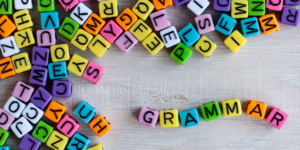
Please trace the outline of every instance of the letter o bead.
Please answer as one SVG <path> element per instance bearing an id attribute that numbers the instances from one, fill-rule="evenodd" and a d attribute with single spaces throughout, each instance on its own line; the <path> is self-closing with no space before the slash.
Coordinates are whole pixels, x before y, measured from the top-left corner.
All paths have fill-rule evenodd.
<path id="1" fill-rule="evenodd" d="M 146 107 L 142 107 L 141 111 L 140 112 L 138 120 L 140 124 L 142 124 L 150 127 L 155 128 L 156 125 L 158 120 L 159 115 L 159 111 L 157 111 L 153 109 Z"/>

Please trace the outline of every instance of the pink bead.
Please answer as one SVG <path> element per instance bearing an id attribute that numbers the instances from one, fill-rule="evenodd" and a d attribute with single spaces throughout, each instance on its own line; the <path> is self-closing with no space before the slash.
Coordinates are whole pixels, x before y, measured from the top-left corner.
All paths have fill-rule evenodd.
<path id="1" fill-rule="evenodd" d="M 78 6 L 76 5 L 80 2 L 77 0 L 58 0 L 62 6 L 65 10 L 65 11 L 69 11 L 70 10 L 76 6 Z"/>
<path id="2" fill-rule="evenodd" d="M 281 11 L 283 7 L 283 0 L 266 0 L 266 8 L 270 9 L 271 10 L 277 11 Z"/>
<path id="3" fill-rule="evenodd" d="M 212 18 L 211 14 L 202 14 L 204 15 L 197 16 L 195 19 L 195 20 L 199 34 L 204 34 L 215 30 L 214 24 Z"/>
<path id="4" fill-rule="evenodd" d="M 275 107 L 271 107 L 271 109 L 267 117 L 266 116 L 266 120 L 267 122 L 280 130 L 284 125 L 286 122 L 288 118 L 288 115 L 286 113 Z"/>
<path id="5" fill-rule="evenodd" d="M 100 33 L 108 42 L 112 43 L 121 35 L 123 31 L 122 29 L 115 21 L 111 20 L 103 27 L 103 28 L 100 32 Z"/>
<path id="6" fill-rule="evenodd" d="M 102 76 L 104 73 L 105 69 L 101 66 L 91 61 L 90 61 L 87 66 L 86 69 L 83 74 L 83 77 L 88 80 L 95 84 L 97 84 L 100 80 Z"/>
<path id="7" fill-rule="evenodd" d="M 32 93 L 33 95 L 34 90 L 35 89 L 31 86 L 24 83 L 20 81 L 18 81 L 17 85 L 16 85 L 12 94 L 12 96 L 13 96 L 18 99 L 23 101 L 24 102 L 28 102 L 31 97 Z"/>
<path id="8" fill-rule="evenodd" d="M 130 51 L 138 42 L 138 40 L 128 31 L 124 32 L 115 42 L 115 43 L 122 51 L 126 53 Z"/>
<path id="9" fill-rule="evenodd" d="M 37 45 L 40 46 L 48 46 L 55 45 L 56 43 L 55 30 L 53 29 L 45 29 L 43 30 L 37 30 Z"/>
<path id="10" fill-rule="evenodd" d="M 167 14 L 165 10 L 160 10 L 156 12 L 155 12 L 150 15 L 151 20 L 155 30 L 158 31 L 162 30 L 171 26 L 171 23 L 168 18 Z"/>
<path id="11" fill-rule="evenodd" d="M 147 126 L 154 128 L 155 128 L 156 125 L 158 120 L 159 115 L 159 111 L 157 111 L 153 109 L 151 109 L 147 107 L 142 107 L 142 108 L 139 115 L 139 123 L 140 123 Z"/>
<path id="12" fill-rule="evenodd" d="M 0 110 L 0 127 L 5 130 L 8 130 L 11 125 L 13 122 L 15 118 L 3 109 L 1 107 Z"/>
<path id="13" fill-rule="evenodd" d="M 67 115 L 65 115 L 58 124 L 57 127 L 57 129 L 63 133 L 65 135 L 70 138 L 71 137 L 75 134 L 75 132 L 79 129 L 80 125 L 76 120 Z"/>

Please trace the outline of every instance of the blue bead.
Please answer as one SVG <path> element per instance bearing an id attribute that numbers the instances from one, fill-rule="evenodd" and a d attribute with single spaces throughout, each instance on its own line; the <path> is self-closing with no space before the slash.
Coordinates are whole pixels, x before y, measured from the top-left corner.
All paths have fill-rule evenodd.
<path id="1" fill-rule="evenodd" d="M 178 34 L 186 46 L 189 47 L 196 43 L 200 38 L 200 35 L 191 23 L 189 23 L 189 24 L 179 31 Z"/>
<path id="2" fill-rule="evenodd" d="M 49 63 L 48 68 L 49 74 L 49 78 L 52 80 L 56 79 L 60 79 L 67 78 L 68 76 L 67 67 L 67 63 L 64 61 L 60 61 L 62 62 Z"/>
<path id="3" fill-rule="evenodd" d="M 186 128 L 198 125 L 200 124 L 200 120 L 198 112 L 196 108 L 194 108 L 192 109 L 186 110 L 179 113 L 180 118 L 183 128 Z"/>
<path id="4" fill-rule="evenodd" d="M 89 145 L 91 140 L 87 137 L 79 133 L 75 133 L 68 145 L 67 148 L 69 150 L 85 150 L 87 149 Z"/>
<path id="5" fill-rule="evenodd" d="M 248 38 L 249 37 L 253 36 L 258 35 L 260 34 L 260 30 L 259 23 L 256 17 L 252 17 L 250 18 L 249 18 L 241 20 L 241 26 L 244 37 Z"/>
<path id="6" fill-rule="evenodd" d="M 86 123 L 86 124 L 90 122 L 96 113 L 96 109 L 94 108 L 86 102 L 84 101 L 82 101 L 77 107 L 74 111 L 74 114 L 85 123 Z"/>
<path id="7" fill-rule="evenodd" d="M 10 150 L 10 146 L 2 146 L 4 147 L 0 147 L 0 150 Z"/>
<path id="8" fill-rule="evenodd" d="M 60 27 L 59 18 L 59 13 L 55 11 L 53 12 L 44 12 L 40 13 L 41 21 L 41 28 L 44 29 L 58 29 Z"/>
<path id="9" fill-rule="evenodd" d="M 216 25 L 215 29 L 223 34 L 227 36 L 229 36 L 233 30 L 237 22 L 234 18 L 231 17 L 226 14 L 223 13 L 219 19 L 217 24 Z"/>

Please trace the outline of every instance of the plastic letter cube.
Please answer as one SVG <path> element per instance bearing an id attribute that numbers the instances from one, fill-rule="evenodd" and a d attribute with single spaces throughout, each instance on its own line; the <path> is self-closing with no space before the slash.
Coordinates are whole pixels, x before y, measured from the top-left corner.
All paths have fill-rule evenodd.
<path id="1" fill-rule="evenodd" d="M 35 128 L 32 133 L 32 136 L 43 143 L 45 143 L 48 139 L 50 135 L 54 129 L 55 128 L 41 120 L 40 122 L 39 120 L 39 122 Z"/>
<path id="2" fill-rule="evenodd" d="M 179 6 L 189 2 L 191 0 L 173 0 L 174 5 L 178 7 Z"/>
<path id="3" fill-rule="evenodd" d="M 75 134 L 75 132 L 79 129 L 80 125 L 76 120 L 71 117 L 67 115 L 65 115 L 60 121 L 57 125 L 57 129 L 65 135 L 70 138 Z"/>
<path id="4" fill-rule="evenodd" d="M 178 110 L 177 109 L 174 109 L 170 110 L 161 110 L 159 114 L 160 125 L 164 128 L 176 127 L 180 126 L 179 125 Z"/>
<path id="5" fill-rule="evenodd" d="M 242 114 L 242 110 L 240 100 L 238 99 L 233 99 L 229 100 L 225 100 L 221 102 L 222 106 L 223 113 L 224 117 L 229 117 L 238 116 Z"/>
<path id="6" fill-rule="evenodd" d="M 155 12 L 150 15 L 150 18 L 154 27 L 155 31 L 160 31 L 171 26 L 171 22 L 170 22 L 166 12 L 165 10 L 162 10 Z"/>
<path id="7" fill-rule="evenodd" d="M 199 34 L 203 34 L 208 33 L 215 30 L 214 24 L 212 19 L 211 14 L 202 14 L 204 15 L 197 16 L 195 19 L 196 24 Z"/>
<path id="8" fill-rule="evenodd" d="M 0 6 L 0 14 L 2 15 L 6 14 L 9 15 L 13 14 L 13 0 L 0 0 L 0 4 L 3 4 L 1 5 Z"/>
<path id="9" fill-rule="evenodd" d="M 26 107 L 22 113 L 22 115 L 32 123 L 35 124 L 41 119 L 44 114 L 44 112 L 39 108 L 32 103 L 29 103 Z"/>
<path id="10" fill-rule="evenodd" d="M 265 0 L 248 0 L 248 3 L 249 7 L 248 5 L 249 16 L 261 16 L 265 15 L 265 9 L 266 11 L 265 4 Z"/>
<path id="11" fill-rule="evenodd" d="M 100 32 L 100 33 L 108 42 L 112 43 L 121 35 L 123 31 L 121 27 L 117 25 L 117 23 L 112 20 L 110 20 L 102 29 Z"/>
<path id="12" fill-rule="evenodd" d="M 92 10 L 87 7 L 87 6 L 82 3 L 79 3 L 72 12 L 70 16 L 71 18 L 81 25 L 83 25 L 85 22 L 89 17 L 92 13 Z"/>
<path id="13" fill-rule="evenodd" d="M 17 32 L 15 32 L 14 36 L 18 47 L 21 48 L 22 48 L 35 44 L 35 39 L 31 28 L 28 28 Z"/>
<path id="14" fill-rule="evenodd" d="M 76 108 L 74 111 L 74 114 L 82 121 L 87 124 L 88 123 L 92 120 L 96 113 L 96 109 L 87 103 L 88 102 L 82 101 Z"/>
<path id="15" fill-rule="evenodd" d="M 64 150 L 69 140 L 70 139 L 66 136 L 55 130 L 51 133 L 51 134 L 46 143 L 47 146 L 53 149 L 58 150 Z"/>
<path id="16" fill-rule="evenodd" d="M 39 47 L 34 46 L 33 48 L 32 55 L 32 63 L 33 65 L 44 66 L 48 66 L 49 60 L 49 55 L 50 53 L 49 48 L 45 48 Z"/>
<path id="17" fill-rule="evenodd" d="M 38 140 L 33 137 L 29 134 L 26 134 L 22 139 L 22 140 L 19 145 L 19 148 L 22 150 L 39 150 L 41 145 L 43 144 Z"/>
<path id="18" fill-rule="evenodd" d="M 77 54 L 74 54 L 71 59 L 68 65 L 67 69 L 71 72 L 79 76 L 82 76 L 83 72 L 84 72 L 86 67 L 88 63 L 88 60 L 81 56 Z"/>
<path id="19" fill-rule="evenodd" d="M 42 86 L 46 86 L 47 79 L 48 75 L 48 69 L 44 67 L 38 66 L 33 66 L 31 71 L 30 78 L 29 82 L 33 84 L 34 84 Z"/>
<path id="20" fill-rule="evenodd" d="M 88 46 L 88 47 L 92 53 L 93 53 L 98 57 L 102 57 L 104 53 L 108 50 L 111 45 L 106 39 L 99 34 L 95 36 L 92 40 Z"/>
<path id="21" fill-rule="evenodd" d="M 136 15 L 130 10 L 132 9 L 126 8 L 116 19 L 116 21 L 123 30 L 127 31 L 138 19 Z"/>
<path id="22" fill-rule="evenodd" d="M 193 45 L 195 43 L 200 39 L 200 35 L 199 34 L 192 24 L 190 22 L 189 24 L 179 31 L 178 34 L 181 39 L 187 47 L 189 47 Z"/>
<path id="23" fill-rule="evenodd" d="M 8 57 L 19 53 L 20 51 L 20 50 L 17 45 L 14 36 L 10 36 L 5 38 L 4 38 L 0 40 L 0 46 L 3 57 Z"/>
<path id="24" fill-rule="evenodd" d="M 13 116 L 2 108 L 0 108 L 0 125 L 1 129 L 3 129 L 7 131 L 7 129 L 8 131 L 15 118 L 13 117 L 15 116 Z"/>
<path id="25" fill-rule="evenodd" d="M 143 46 L 148 50 L 151 55 L 155 55 L 157 53 L 165 46 L 163 42 L 160 39 L 155 33 L 151 33 L 142 43 Z"/>
<path id="26" fill-rule="evenodd" d="M 60 79 L 66 78 L 68 77 L 67 64 L 65 61 L 60 61 L 62 62 L 49 63 L 48 67 L 49 77 L 51 80 Z"/>
<path id="27" fill-rule="evenodd" d="M 209 6 L 210 2 L 207 0 L 191 0 L 188 4 L 187 6 L 189 10 L 190 9 L 196 16 L 197 14 L 197 16 L 202 14 L 205 9 Z"/>
<path id="28" fill-rule="evenodd" d="M 180 118 L 183 128 L 186 128 L 198 125 L 200 124 L 200 120 L 198 112 L 196 108 L 194 108 L 192 109 L 186 110 L 179 113 Z"/>
<path id="29" fill-rule="evenodd" d="M 82 76 L 86 79 L 90 81 L 95 84 L 97 84 L 99 82 L 105 71 L 105 69 L 101 66 L 91 61 L 90 61 L 87 66 Z"/>
<path id="30" fill-rule="evenodd" d="M 195 48 L 198 52 L 199 52 L 204 56 L 207 58 L 210 57 L 210 56 L 214 51 L 217 47 L 217 45 L 204 35 L 202 36 L 201 36 L 200 40 L 196 43 Z"/>
<path id="31" fill-rule="evenodd" d="M 38 11 L 41 12 L 50 12 L 55 11 L 55 1 L 53 0 L 38 0 Z"/>
<path id="32" fill-rule="evenodd" d="M 171 0 L 152 0 L 152 2 L 154 6 L 154 7 L 156 10 L 160 10 L 168 7 L 173 5 L 173 1 Z"/>
<path id="33" fill-rule="evenodd" d="M 27 52 L 25 52 L 12 56 L 12 60 L 16 73 L 21 73 L 29 70 L 33 67 L 32 66 L 30 62 L 29 56 Z"/>
<path id="34" fill-rule="evenodd" d="M 89 33 L 93 35 L 97 35 L 104 25 L 105 25 L 106 21 L 101 18 L 101 17 L 94 13 L 92 13 L 86 21 L 83 26 L 83 29 Z"/>
<path id="35" fill-rule="evenodd" d="M 44 29 L 58 29 L 60 25 L 59 22 L 59 13 L 55 11 L 53 12 L 46 12 L 40 13 L 41 23 L 41 28 Z"/>
<path id="36" fill-rule="evenodd" d="M 58 123 L 65 112 L 66 112 L 67 108 L 67 107 L 55 101 L 51 101 L 46 110 L 44 114 L 44 116 L 48 118 L 51 121 L 55 123 Z"/>
<path id="37" fill-rule="evenodd" d="M 74 35 L 79 28 L 80 26 L 77 22 L 72 19 L 68 17 L 66 17 L 60 27 L 58 31 L 61 34 L 70 40 L 71 40 Z"/>
<path id="38" fill-rule="evenodd" d="M 270 10 L 277 11 L 281 11 L 283 7 L 283 0 L 266 0 L 266 8 Z"/>
<path id="39" fill-rule="evenodd" d="M 68 44 L 61 44 L 57 45 L 53 45 L 50 47 L 50 51 L 52 62 L 66 61 L 70 60 L 70 57 L 69 48 Z"/>
<path id="40" fill-rule="evenodd" d="M 89 124 L 89 126 L 95 134 L 99 137 L 103 136 L 104 135 L 110 131 L 112 127 L 112 126 L 103 115 L 100 115 L 98 116 L 92 120 Z"/>
<path id="41" fill-rule="evenodd" d="M 4 147 L 0 147 L 0 150 L 11 150 L 10 147 L 11 146 L 2 146 Z M 102 149 L 101 148 L 101 150 L 102 150 Z"/>
<path id="42" fill-rule="evenodd" d="M 247 104 L 247 106 L 246 115 L 257 118 L 262 119 L 266 118 L 265 117 L 266 112 L 267 108 L 267 104 L 266 103 L 253 100 L 249 100 Z"/>
<path id="43" fill-rule="evenodd" d="M 84 135 L 79 133 L 75 133 L 71 140 L 70 141 L 67 147 L 68 149 L 69 150 L 76 150 L 80 149 L 84 150 L 88 148 L 88 144 L 89 145 L 91 140 L 88 137 Z"/>
<path id="44" fill-rule="evenodd" d="M 288 115 L 284 112 L 276 107 L 271 107 L 270 111 L 267 116 L 266 119 L 267 122 L 275 127 L 280 130 L 284 125 L 286 122 L 288 118 Z"/>
<path id="45" fill-rule="evenodd" d="M 140 19 L 129 29 L 131 30 L 129 30 L 131 34 L 133 34 L 136 38 L 137 40 L 142 41 L 152 32 L 152 29 L 144 22 Z"/>
<path id="46" fill-rule="evenodd" d="M 12 61 L 10 57 L 7 57 L 0 60 L 0 78 L 3 79 L 7 78 L 16 74 L 15 69 L 14 69 Z"/>
<path id="47" fill-rule="evenodd" d="M 237 22 L 234 18 L 231 17 L 226 14 L 223 13 L 219 19 L 218 23 L 216 25 L 215 29 L 221 33 L 227 36 L 229 36 L 233 30 Z"/>
<path id="48" fill-rule="evenodd" d="M 69 98 L 71 96 L 72 92 L 72 82 L 70 81 L 64 81 L 56 80 L 53 82 L 52 95 L 55 97 L 60 97 Z"/>
<path id="49" fill-rule="evenodd" d="M 10 132 L 8 131 L 6 131 L 1 128 L 0 129 L 0 146 L 4 146 L 10 134 Z"/>
<path id="50" fill-rule="evenodd" d="M 21 0 L 14 0 L 14 5 L 16 10 L 28 9 L 32 9 L 33 7 L 32 0 L 25 0 L 27 1 Z"/>
<path id="51" fill-rule="evenodd" d="M 251 37 L 257 35 L 261 34 L 260 33 L 260 30 L 258 21 L 256 17 L 249 17 L 251 18 L 244 19 L 240 21 L 242 30 L 243 32 L 244 37 Z"/>
<path id="52" fill-rule="evenodd" d="M 44 89 L 46 88 L 40 87 L 39 87 L 32 96 L 30 100 L 33 104 L 41 109 L 44 109 L 48 104 L 51 100 L 52 99 L 52 95 L 46 90 Z"/>
<path id="53" fill-rule="evenodd" d="M 140 124 L 142 124 L 150 127 L 155 128 L 156 125 L 158 120 L 159 115 L 159 111 L 157 111 L 153 109 L 146 107 L 142 107 L 141 111 L 140 112 L 138 120 Z"/>
<path id="54" fill-rule="evenodd" d="M 292 8 L 284 7 L 282 11 L 281 19 L 281 23 L 293 26 L 298 26 L 300 19 L 300 10 Z"/>
<path id="55" fill-rule="evenodd" d="M 200 107 L 200 111 L 204 120 L 207 121 L 213 120 L 221 117 L 222 114 L 218 103 L 217 101 L 213 101 L 213 102 L 208 103 L 201 106 Z"/>
<path id="56" fill-rule="evenodd" d="M 82 50 L 85 51 L 88 45 L 93 38 L 93 36 L 89 33 L 82 29 L 78 29 L 77 31 L 71 40 L 71 42 L 70 43 Z"/>
<path id="57" fill-rule="evenodd" d="M 300 1 L 298 0 L 285 0 L 284 3 L 285 1 L 285 5 L 299 5 L 300 3 Z"/>
<path id="58" fill-rule="evenodd" d="M 32 27 L 33 25 L 33 21 L 32 23 L 31 17 L 28 10 L 26 9 L 18 11 L 13 14 L 14 21 L 16 25 L 18 30 L 22 30 L 26 28 Z"/>
<path id="59" fill-rule="evenodd" d="M 33 128 L 33 127 L 26 118 L 22 116 L 23 117 L 21 117 L 12 124 L 10 128 L 11 128 L 11 129 L 18 138 L 22 138 L 25 134 L 29 133 Z"/>
<path id="60" fill-rule="evenodd" d="M 55 31 L 54 29 L 46 29 L 42 30 L 37 30 L 37 45 L 40 46 L 49 46 L 54 45 L 56 44 L 56 40 Z"/>
<path id="61" fill-rule="evenodd" d="M 7 15 L 4 15 L 0 17 L 0 35 L 3 37 L 8 37 L 12 32 L 16 30 L 16 25 L 9 19 Z"/>
<path id="62" fill-rule="evenodd" d="M 232 0 L 231 9 L 231 16 L 234 18 L 248 18 L 248 1 L 240 0 Z"/>
<path id="63" fill-rule="evenodd" d="M 259 21 L 264 34 L 269 34 L 279 30 L 280 28 L 277 20 L 274 14 L 267 14 L 259 18 Z"/>
<path id="64" fill-rule="evenodd" d="M 14 97 L 12 95 L 7 102 L 6 102 L 4 106 L 4 110 L 13 116 L 13 117 L 18 118 L 19 118 L 26 105 Z"/>
<path id="65" fill-rule="evenodd" d="M 132 10 L 138 17 L 144 21 L 147 19 L 150 14 L 154 10 L 154 6 L 150 1 L 146 0 L 138 0 L 138 1 L 132 9 Z"/>
<path id="66" fill-rule="evenodd" d="M 193 52 L 192 50 L 182 43 L 179 43 L 171 53 L 170 55 L 178 64 L 183 65 L 184 65 L 187 60 L 192 56 Z"/>
<path id="67" fill-rule="evenodd" d="M 227 47 L 234 53 L 236 53 L 242 46 L 246 44 L 247 41 L 245 37 L 237 30 L 235 30 L 231 35 L 226 38 L 224 42 Z"/>
<path id="68" fill-rule="evenodd" d="M 130 51 L 138 42 L 138 41 L 129 31 L 125 31 L 115 42 L 115 43 L 122 51 L 126 53 Z"/>
<path id="69" fill-rule="evenodd" d="M 99 4 L 99 9 L 100 17 L 103 18 L 110 18 L 117 17 L 118 15 L 118 1 L 116 0 L 109 0 L 107 1 L 100 1 Z"/>
<path id="70" fill-rule="evenodd" d="M 64 0 L 58 0 L 62 6 L 65 10 L 66 11 L 68 11 L 75 7 L 79 2 L 79 0 L 68 0 L 70 1 Z"/>
<path id="71" fill-rule="evenodd" d="M 161 31 L 160 30 L 160 34 L 162 38 L 166 48 L 169 48 L 176 45 L 180 43 L 180 40 L 181 42 L 179 35 L 178 37 L 178 33 L 175 27 L 173 26 L 170 27 Z"/>
<path id="72" fill-rule="evenodd" d="M 214 2 L 213 9 L 217 11 L 228 12 L 230 11 L 231 4 L 231 0 L 214 0 Z"/>
<path id="73" fill-rule="evenodd" d="M 13 92 L 12 95 L 13 96 L 16 98 L 18 98 L 18 99 L 23 101 L 24 102 L 28 102 L 30 98 L 34 91 L 34 88 L 31 86 L 24 83 L 25 82 L 18 81 L 18 82 L 15 87 Z"/>
<path id="74" fill-rule="evenodd" d="M 87 149 L 88 150 L 104 150 L 101 144 L 98 144 L 94 146 Z"/>

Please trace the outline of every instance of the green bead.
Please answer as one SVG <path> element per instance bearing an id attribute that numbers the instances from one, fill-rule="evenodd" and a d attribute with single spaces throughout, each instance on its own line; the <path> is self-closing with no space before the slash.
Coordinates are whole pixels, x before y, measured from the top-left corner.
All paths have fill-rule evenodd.
<path id="1" fill-rule="evenodd" d="M 38 140 L 44 143 L 45 143 L 54 129 L 55 128 L 51 126 L 43 121 L 39 121 L 39 122 L 32 133 L 32 136 L 36 138 Z"/>
<path id="2" fill-rule="evenodd" d="M 200 111 L 202 115 L 204 120 L 207 121 L 213 120 L 221 117 L 222 114 L 218 103 L 217 101 L 213 101 L 213 102 L 205 104 L 201 106 L 200 107 Z"/>
<path id="3" fill-rule="evenodd" d="M 55 11 L 55 1 L 53 0 L 38 0 L 38 11 L 41 12 L 48 12 Z"/>
<path id="4" fill-rule="evenodd" d="M 265 0 L 250 0 L 248 1 L 249 5 L 248 7 L 249 11 L 248 15 L 251 16 L 261 16 L 265 15 Z"/>
<path id="5" fill-rule="evenodd" d="M 61 34 L 70 40 L 71 40 L 74 35 L 80 26 L 77 22 L 72 19 L 68 17 L 66 17 L 60 27 L 58 31 Z"/>
<path id="6" fill-rule="evenodd" d="M 193 51 L 184 44 L 183 43 L 179 43 L 171 53 L 170 55 L 175 61 L 181 65 L 184 65 L 186 61 L 190 58 L 191 55 L 192 57 Z"/>
<path id="7" fill-rule="evenodd" d="M 13 0 L 0 0 L 0 12 L 1 16 L 3 14 L 13 14 Z"/>
<path id="8" fill-rule="evenodd" d="M 0 129 L 0 146 L 4 146 L 10 134 L 10 132 L 5 130 L 1 128 Z"/>

